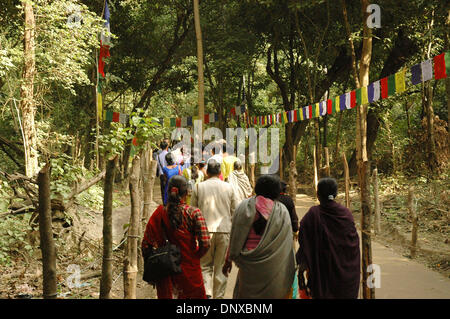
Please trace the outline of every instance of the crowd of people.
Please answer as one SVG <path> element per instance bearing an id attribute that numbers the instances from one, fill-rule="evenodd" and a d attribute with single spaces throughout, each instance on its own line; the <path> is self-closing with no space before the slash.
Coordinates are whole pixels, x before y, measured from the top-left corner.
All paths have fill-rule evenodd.
<path id="1" fill-rule="evenodd" d="M 203 159 L 196 164 L 185 149 L 170 149 L 170 140 L 163 140 L 154 158 L 158 163 L 157 173 L 160 179 L 163 203 L 155 211 L 148 222 L 142 243 L 142 251 L 149 251 L 149 247 L 157 248 L 163 244 L 165 233 L 169 242 L 180 247 L 182 272 L 165 278 L 156 283 L 157 298 L 202 299 L 209 298 L 224 299 L 228 276 L 234 264 L 239 268 L 232 298 L 241 299 L 257 298 L 261 299 L 298 298 L 357 298 L 360 284 L 360 261 L 359 238 L 350 210 L 336 202 L 337 184 L 333 178 L 324 178 L 319 181 L 317 194 L 320 204 L 310 208 L 299 224 L 294 201 L 287 193 L 287 184 L 276 175 L 262 175 L 257 179 L 254 189 L 243 169 L 243 164 L 237 156 L 228 153 L 225 141 L 207 153 L 203 148 Z M 294 240 L 299 242 L 299 249 L 295 253 Z"/>

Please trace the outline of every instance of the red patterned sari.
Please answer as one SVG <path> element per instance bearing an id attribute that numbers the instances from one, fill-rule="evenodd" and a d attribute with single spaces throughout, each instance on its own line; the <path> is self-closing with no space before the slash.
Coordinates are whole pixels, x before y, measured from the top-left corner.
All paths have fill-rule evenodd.
<path id="1" fill-rule="evenodd" d="M 166 235 L 169 241 L 179 247 L 181 252 L 181 273 L 163 279 L 156 284 L 158 299 L 206 299 L 205 291 L 200 263 L 200 258 L 206 253 L 210 246 L 210 238 L 203 215 L 198 208 L 191 207 L 181 203 L 182 223 L 176 230 L 170 224 L 166 208 L 162 204 L 157 208 L 151 217 L 147 225 L 142 244 L 143 252 L 149 245 L 156 247 L 163 245 L 164 243 L 163 229 L 160 222 L 164 222 L 167 231 Z"/>

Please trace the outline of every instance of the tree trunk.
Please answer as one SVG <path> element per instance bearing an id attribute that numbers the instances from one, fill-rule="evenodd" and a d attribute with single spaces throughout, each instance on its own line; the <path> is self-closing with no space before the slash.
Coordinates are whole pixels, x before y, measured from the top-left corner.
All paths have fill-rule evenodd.
<path id="1" fill-rule="evenodd" d="M 313 154 L 313 159 L 314 177 L 314 188 L 316 193 L 317 193 L 318 187 L 318 175 L 317 158 L 317 145 L 314 145 Z"/>
<path id="2" fill-rule="evenodd" d="M 343 112 L 340 112 L 338 120 L 338 127 L 337 125 L 336 139 L 335 154 L 334 158 L 338 159 L 339 155 L 339 148 L 340 138 L 342 122 Z"/>
<path id="3" fill-rule="evenodd" d="M 129 185 L 131 201 L 131 210 L 129 228 L 128 228 L 126 245 L 124 263 L 124 299 L 136 299 L 136 290 L 138 266 L 138 248 L 140 223 L 139 225 L 140 217 L 140 203 L 138 184 L 139 186 L 140 166 L 140 158 L 138 154 L 133 158 Z"/>
<path id="4" fill-rule="evenodd" d="M 350 194 L 349 196 L 350 186 L 349 169 L 345 153 L 342 154 L 344 168 L 345 184 L 345 203 L 346 207 L 350 209 Z"/>
<path id="5" fill-rule="evenodd" d="M 198 112 L 199 118 L 202 122 L 202 129 L 203 131 L 204 111 L 204 86 L 203 63 L 203 56 L 202 35 L 200 22 L 199 5 L 199 0 L 194 0 L 194 16 L 195 30 L 197 46 L 197 56 L 198 78 Z"/>
<path id="6" fill-rule="evenodd" d="M 22 130 L 25 155 L 25 172 L 26 176 L 31 177 L 35 175 L 38 171 L 37 134 L 36 136 L 35 120 L 36 106 L 35 108 L 34 93 L 35 59 L 35 20 L 32 3 L 28 1 L 24 1 L 23 3 L 25 19 L 24 38 L 24 65 L 22 77 L 23 80 L 20 91 L 21 98 L 20 103 L 20 107 L 22 114 Z"/>
<path id="7" fill-rule="evenodd" d="M 431 85 L 430 81 L 422 84 L 422 101 L 423 107 L 426 113 L 426 119 L 427 123 L 426 127 L 427 131 L 427 147 L 428 159 L 427 163 L 429 168 L 432 173 L 436 172 L 438 168 L 438 162 L 436 154 L 435 140 L 434 133 L 434 112 L 432 102 L 433 89 Z"/>
<path id="8" fill-rule="evenodd" d="M 43 295 L 44 299 L 55 299 L 57 296 L 56 260 L 56 252 L 53 238 L 52 221 L 50 185 L 50 170 L 51 172 L 50 164 L 46 164 L 41 170 L 38 175 L 38 179 L 37 180 L 39 188 L 39 222 L 40 244 L 42 253 L 43 275 Z"/>
<path id="9" fill-rule="evenodd" d="M 291 161 L 289 166 L 290 170 L 289 175 L 289 195 L 292 199 L 294 201 L 294 205 L 296 202 L 297 186 L 296 182 L 297 178 L 297 173 L 295 161 Z"/>
<path id="10" fill-rule="evenodd" d="M 103 254 L 102 269 L 100 285 L 100 299 L 110 299 L 110 292 L 112 285 L 112 280 L 113 272 L 112 268 L 113 252 L 112 216 L 113 202 L 113 196 L 114 182 L 118 157 L 117 155 L 113 158 L 108 160 L 106 168 L 106 174 L 104 182 L 103 220 Z"/>
<path id="11" fill-rule="evenodd" d="M 367 113 L 368 105 L 357 106 L 357 127 L 356 131 L 357 153 L 357 162 L 360 192 L 361 214 L 362 259 L 362 271 L 363 299 L 375 299 L 375 293 L 374 288 L 369 288 L 367 281 L 369 277 L 368 266 L 372 264 L 371 231 L 370 223 L 371 211 L 370 204 L 369 181 L 369 172 L 370 166 L 368 160 L 366 144 L 367 136 Z M 368 17 L 367 8 L 369 4 L 369 0 L 361 0 L 363 19 L 363 45 L 360 64 L 360 73 L 359 84 L 363 87 L 369 85 L 369 73 L 372 51 L 372 33 L 366 22 Z"/>
<path id="12" fill-rule="evenodd" d="M 380 225 L 380 209 L 381 211 L 380 205 L 378 187 L 378 178 L 377 169 L 376 167 L 373 171 L 373 179 L 374 199 L 374 224 L 375 232 L 376 234 L 380 233 L 381 230 Z"/>
<path id="13" fill-rule="evenodd" d="M 325 173 L 327 177 L 330 177 L 330 167 L 329 152 L 328 147 L 324 147 L 325 161 Z M 336 158 L 338 158 L 337 155 Z"/>
<path id="14" fill-rule="evenodd" d="M 412 230 L 411 245 L 410 250 L 411 258 L 415 258 L 416 254 L 417 236 L 418 222 L 418 218 L 414 205 L 414 193 L 413 187 L 410 187 L 408 193 L 408 207 L 412 222 Z"/>

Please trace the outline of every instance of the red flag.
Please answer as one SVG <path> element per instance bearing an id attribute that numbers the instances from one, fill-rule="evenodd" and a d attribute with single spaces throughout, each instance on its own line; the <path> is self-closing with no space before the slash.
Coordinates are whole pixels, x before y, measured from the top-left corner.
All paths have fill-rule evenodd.
<path id="1" fill-rule="evenodd" d="M 333 100 L 329 99 L 327 101 L 327 114 L 332 114 L 332 101 Z"/>
<path id="2" fill-rule="evenodd" d="M 232 109 L 231 107 L 231 114 L 234 116 L 236 116 L 236 110 L 234 106 Z"/>
<path id="3" fill-rule="evenodd" d="M 119 122 L 120 120 L 120 113 L 116 112 L 113 112 L 113 117 L 112 122 Z"/>
<path id="4" fill-rule="evenodd" d="M 351 91 L 350 94 L 350 107 L 353 108 L 356 106 L 356 91 Z"/>
<path id="5" fill-rule="evenodd" d="M 176 127 L 181 127 L 181 118 L 176 118 Z"/>
<path id="6" fill-rule="evenodd" d="M 447 76 L 446 72 L 445 53 L 443 53 L 439 55 L 434 57 L 434 70 L 435 78 L 436 80 L 446 78 Z"/>
<path id="7" fill-rule="evenodd" d="M 309 105 L 308 107 L 309 115 L 309 119 L 313 118 L 312 117 L 312 105 Z"/>
<path id="8" fill-rule="evenodd" d="M 205 114 L 204 116 L 204 120 L 205 124 L 209 124 L 209 114 Z"/>
<path id="9" fill-rule="evenodd" d="M 103 59 L 107 57 L 110 57 L 109 46 L 101 44 L 100 49 L 98 67 L 98 71 L 104 78 L 105 76 L 104 67 L 105 63 Z"/>
<path id="10" fill-rule="evenodd" d="M 297 116 L 298 114 L 297 110 L 294 110 L 293 114 L 294 112 L 294 122 L 297 122 L 298 121 L 298 117 Z"/>
<path id="11" fill-rule="evenodd" d="M 389 94 L 388 93 L 388 77 L 386 77 L 380 80 L 381 88 L 381 95 L 382 99 L 387 98 Z"/>
<path id="12" fill-rule="evenodd" d="M 134 146 L 138 146 L 137 139 L 135 136 L 132 141 L 132 143 Z"/>

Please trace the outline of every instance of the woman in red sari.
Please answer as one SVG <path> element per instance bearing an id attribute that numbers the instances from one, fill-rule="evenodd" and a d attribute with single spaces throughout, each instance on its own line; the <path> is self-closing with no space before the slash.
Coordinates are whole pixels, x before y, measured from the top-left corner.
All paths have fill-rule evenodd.
<path id="1" fill-rule="evenodd" d="M 170 243 L 177 245 L 180 249 L 181 255 L 181 266 L 182 272 L 165 278 L 156 283 L 158 299 L 206 299 L 205 291 L 200 263 L 200 258 L 206 253 L 210 246 L 210 238 L 203 215 L 199 209 L 189 206 L 185 204 L 187 192 L 187 180 L 182 176 L 177 175 L 172 177 L 169 181 L 169 193 L 167 206 L 160 205 L 152 215 L 147 225 L 142 244 L 142 250 L 145 258 L 148 254 L 150 246 L 156 247 L 164 245 L 164 238 L 162 224 L 163 222 L 167 231 L 166 236 Z"/>

